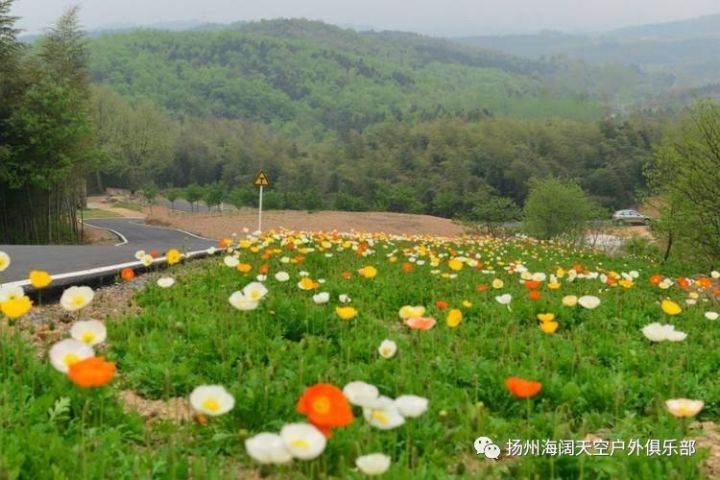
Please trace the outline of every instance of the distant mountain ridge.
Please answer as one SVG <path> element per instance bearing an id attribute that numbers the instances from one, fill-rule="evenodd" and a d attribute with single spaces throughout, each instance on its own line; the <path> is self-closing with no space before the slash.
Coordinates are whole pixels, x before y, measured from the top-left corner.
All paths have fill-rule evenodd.
<path id="1" fill-rule="evenodd" d="M 676 88 L 697 88 L 715 82 L 720 75 L 720 13 L 718 14 L 678 21 L 621 28 L 606 32 L 582 35 L 547 31 L 525 35 L 481 36 L 457 38 L 458 42 L 483 48 L 489 48 L 530 59 L 537 59 L 559 55 L 581 60 L 597 65 L 611 63 L 637 66 L 646 72 L 668 74 L 676 76 Z"/>

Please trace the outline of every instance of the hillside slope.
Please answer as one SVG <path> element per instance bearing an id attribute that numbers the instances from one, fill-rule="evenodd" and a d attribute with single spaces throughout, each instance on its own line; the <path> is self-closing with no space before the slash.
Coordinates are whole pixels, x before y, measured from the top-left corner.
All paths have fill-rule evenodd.
<path id="1" fill-rule="evenodd" d="M 504 114 L 529 117 L 599 118 L 600 110 L 596 104 L 575 92 L 549 92 L 542 79 L 556 68 L 551 65 L 412 34 L 396 33 L 360 33 L 305 20 L 276 20 L 241 24 L 219 31 L 191 31 L 177 32 L 142 30 L 136 32 L 104 35 L 89 40 L 92 78 L 131 99 L 148 98 L 179 116 L 232 118 L 272 123 L 292 132 L 361 130 L 371 124 L 390 119 L 412 119 L 425 120 L 450 115 L 474 117 L 495 114 Z"/>

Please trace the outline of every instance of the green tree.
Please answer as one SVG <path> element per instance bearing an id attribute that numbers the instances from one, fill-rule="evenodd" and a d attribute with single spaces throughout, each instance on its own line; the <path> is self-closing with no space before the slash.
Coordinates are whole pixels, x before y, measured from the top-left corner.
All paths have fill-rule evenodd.
<path id="1" fill-rule="evenodd" d="M 576 182 L 552 178 L 530 180 L 528 197 L 524 207 L 524 229 L 529 235 L 541 239 L 549 239 L 566 236 L 576 240 L 582 237 L 589 221 L 599 217 L 601 213 L 600 207 L 593 201 L 589 197 Z"/>
<path id="2" fill-rule="evenodd" d="M 661 197 L 661 217 L 653 226 L 656 230 L 665 234 L 667 239 L 665 259 L 669 258 L 671 251 L 676 250 L 685 258 L 700 262 L 705 266 L 716 267 L 720 261 L 720 105 L 710 102 L 702 102 L 695 106 L 681 122 L 678 129 L 667 133 L 662 144 L 657 150 L 654 164 L 648 170 L 649 182 L 654 188 L 654 192 Z"/>
<path id="3" fill-rule="evenodd" d="M 191 210 L 194 211 L 197 202 L 198 202 L 203 198 L 204 192 L 202 187 L 194 183 L 187 186 L 184 190 L 184 195 L 185 199 L 189 202 L 191 206 Z"/>

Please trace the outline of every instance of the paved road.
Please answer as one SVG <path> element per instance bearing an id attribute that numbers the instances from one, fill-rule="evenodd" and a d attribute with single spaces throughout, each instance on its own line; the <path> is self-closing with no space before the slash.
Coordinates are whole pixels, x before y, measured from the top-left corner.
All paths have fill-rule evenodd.
<path id="1" fill-rule="evenodd" d="M 0 275 L 0 283 L 25 280 L 30 269 L 42 269 L 54 274 L 58 274 L 91 269 L 135 261 L 134 254 L 138 249 L 148 251 L 155 249 L 162 253 L 174 247 L 183 252 L 203 250 L 215 245 L 215 241 L 194 236 L 174 229 L 145 225 L 142 219 L 113 219 L 85 220 L 86 228 L 98 227 L 113 230 L 121 235 L 116 246 L 50 246 L 0 245 L 0 249 L 10 255 L 12 263 L 9 268 Z"/>

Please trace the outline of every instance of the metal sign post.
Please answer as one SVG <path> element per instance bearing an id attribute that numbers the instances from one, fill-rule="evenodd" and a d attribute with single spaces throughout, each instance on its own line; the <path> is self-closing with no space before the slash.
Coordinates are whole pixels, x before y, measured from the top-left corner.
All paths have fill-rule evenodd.
<path id="1" fill-rule="evenodd" d="M 263 188 L 270 185 L 269 179 L 261 169 L 257 174 L 254 183 L 257 186 L 259 186 L 258 221 L 258 234 L 262 232 L 262 217 L 263 195 Z"/>

